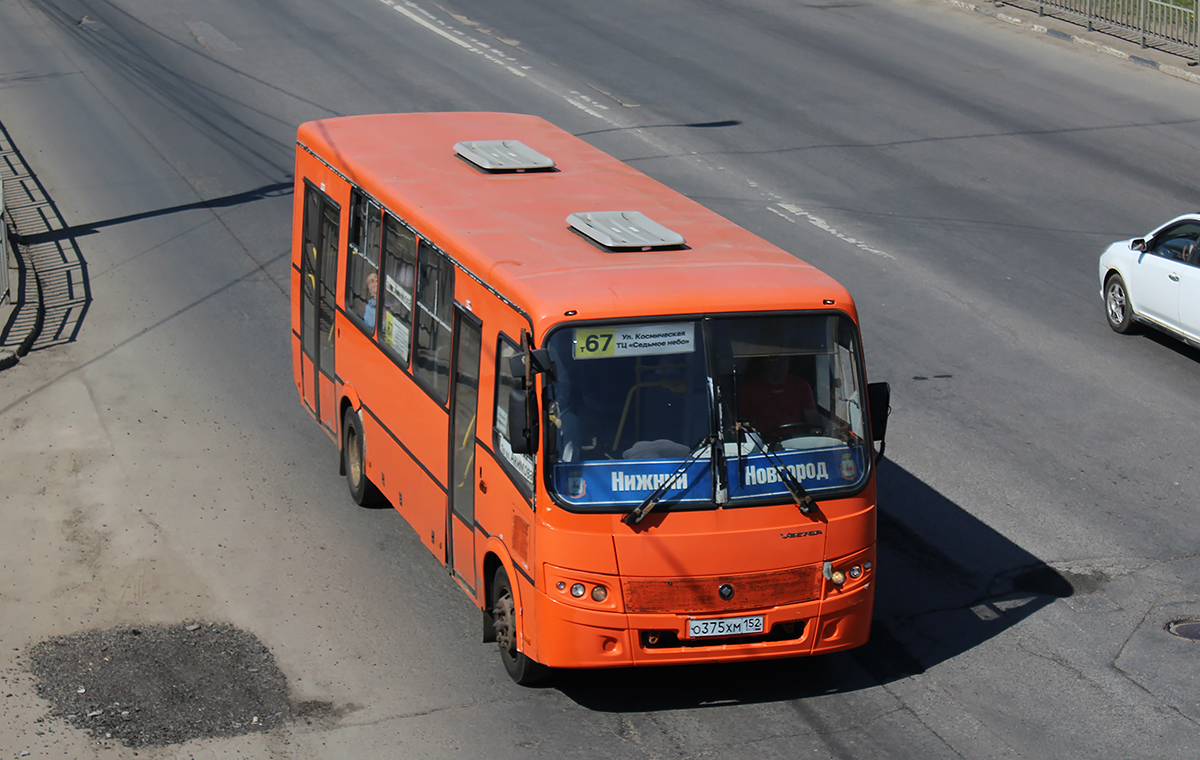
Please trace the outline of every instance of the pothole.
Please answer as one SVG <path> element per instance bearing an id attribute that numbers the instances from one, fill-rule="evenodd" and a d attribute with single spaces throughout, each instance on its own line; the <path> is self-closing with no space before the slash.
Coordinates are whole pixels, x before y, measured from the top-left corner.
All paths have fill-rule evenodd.
<path id="1" fill-rule="evenodd" d="M 254 635 L 227 624 L 194 622 L 175 625 L 128 627 L 78 633 L 46 640 L 30 647 L 28 657 L 39 695 L 51 703 L 51 716 L 59 717 L 99 738 L 119 741 L 129 747 L 171 745 L 199 738 L 232 736 L 277 728 L 296 713 L 333 712 L 328 703 L 303 703 L 303 711 L 289 703 L 287 682 L 269 649 Z"/>
<path id="2" fill-rule="evenodd" d="M 1196 641 L 1200 640 L 1200 620 L 1190 619 L 1183 619 L 1171 622 L 1167 626 L 1167 631 L 1172 634 L 1181 638 Z"/>

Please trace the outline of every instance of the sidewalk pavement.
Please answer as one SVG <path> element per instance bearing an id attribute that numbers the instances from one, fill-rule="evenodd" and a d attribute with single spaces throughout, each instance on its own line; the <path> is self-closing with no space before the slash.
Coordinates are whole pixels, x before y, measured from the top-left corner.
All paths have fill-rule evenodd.
<path id="1" fill-rule="evenodd" d="M 1156 43 L 1154 47 L 1141 47 L 1136 33 L 1113 29 L 1102 31 L 1088 31 L 1086 22 L 1069 20 L 1053 16 L 1040 16 L 1035 12 L 999 0 L 971 2 L 967 0 L 941 0 L 960 9 L 981 14 L 1035 33 L 1070 42 L 1092 51 L 1118 58 L 1194 84 L 1200 84 L 1200 67 L 1196 66 L 1197 58 L 1195 49 Z"/>
<path id="2" fill-rule="evenodd" d="M 1196 57 L 1184 57 L 1187 52 L 1155 47 L 1143 48 L 1131 34 L 1129 39 L 1095 31 L 1088 31 L 1085 25 L 1050 16 L 1040 16 L 1035 12 L 1007 4 L 1000 0 L 989 2 L 969 2 L 965 0 L 942 0 L 948 4 L 963 10 L 981 14 L 1029 31 L 1073 43 L 1090 50 L 1121 59 L 1194 84 L 1200 84 L 1200 67 L 1193 66 Z M 13 366 L 31 350 L 43 327 L 45 312 L 41 283 L 27 253 L 19 243 L 22 234 L 31 234 L 32 230 L 10 229 L 4 223 L 4 232 L 9 238 L 10 270 L 10 297 L 0 304 L 0 372 Z M 6 211 L 6 216 L 17 226 L 19 220 Z"/>

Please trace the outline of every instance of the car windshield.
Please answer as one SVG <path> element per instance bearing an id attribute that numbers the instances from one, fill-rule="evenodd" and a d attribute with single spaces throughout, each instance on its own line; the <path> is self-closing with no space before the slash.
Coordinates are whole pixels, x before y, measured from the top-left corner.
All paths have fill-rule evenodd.
<path id="1" fill-rule="evenodd" d="M 641 324 L 565 326 L 552 333 L 548 341 L 553 368 L 545 384 L 551 493 L 565 506 L 582 509 L 620 509 L 638 505 L 674 474 L 661 506 L 714 507 L 720 504 L 777 503 L 791 498 L 779 468 L 784 467 L 817 499 L 852 493 L 864 484 L 869 461 L 857 332 L 852 320 L 841 314 L 789 315 L 708 318 Z M 699 446 L 700 454 L 680 474 L 675 472 Z M 713 478 L 713 454 L 721 471 Z"/>

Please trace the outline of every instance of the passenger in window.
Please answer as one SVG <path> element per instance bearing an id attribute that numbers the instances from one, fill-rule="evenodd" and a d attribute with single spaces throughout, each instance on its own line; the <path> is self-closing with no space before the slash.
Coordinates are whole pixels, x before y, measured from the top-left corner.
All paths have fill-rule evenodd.
<path id="1" fill-rule="evenodd" d="M 747 380 L 738 388 L 738 419 L 749 421 L 759 433 L 768 439 L 792 436 L 772 434 L 781 433 L 801 434 L 800 428 L 823 430 L 824 426 L 810 385 L 807 380 L 792 373 L 788 356 L 777 355 L 752 358 L 747 366 Z"/>
<path id="2" fill-rule="evenodd" d="M 367 276 L 366 283 L 366 287 L 369 297 L 363 312 L 363 319 L 373 330 L 376 320 L 377 300 L 378 285 L 379 279 L 377 273 L 373 272 Z"/>

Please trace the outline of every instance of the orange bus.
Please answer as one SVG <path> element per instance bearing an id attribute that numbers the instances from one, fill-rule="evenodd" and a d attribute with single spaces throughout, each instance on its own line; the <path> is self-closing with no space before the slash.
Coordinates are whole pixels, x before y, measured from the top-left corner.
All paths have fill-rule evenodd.
<path id="1" fill-rule="evenodd" d="M 331 118 L 298 128 L 292 263 L 292 335 L 295 382 L 304 405 L 339 447 L 352 499 L 390 501 L 482 612 L 484 641 L 498 641 L 502 662 L 515 682 L 528 683 L 555 668 L 594 668 L 778 658 L 833 652 L 861 645 L 868 639 L 873 607 L 876 535 L 875 471 L 887 418 L 888 385 L 867 384 L 855 306 L 846 288 L 814 268 L 541 118 L 519 114 L 425 113 Z"/>

